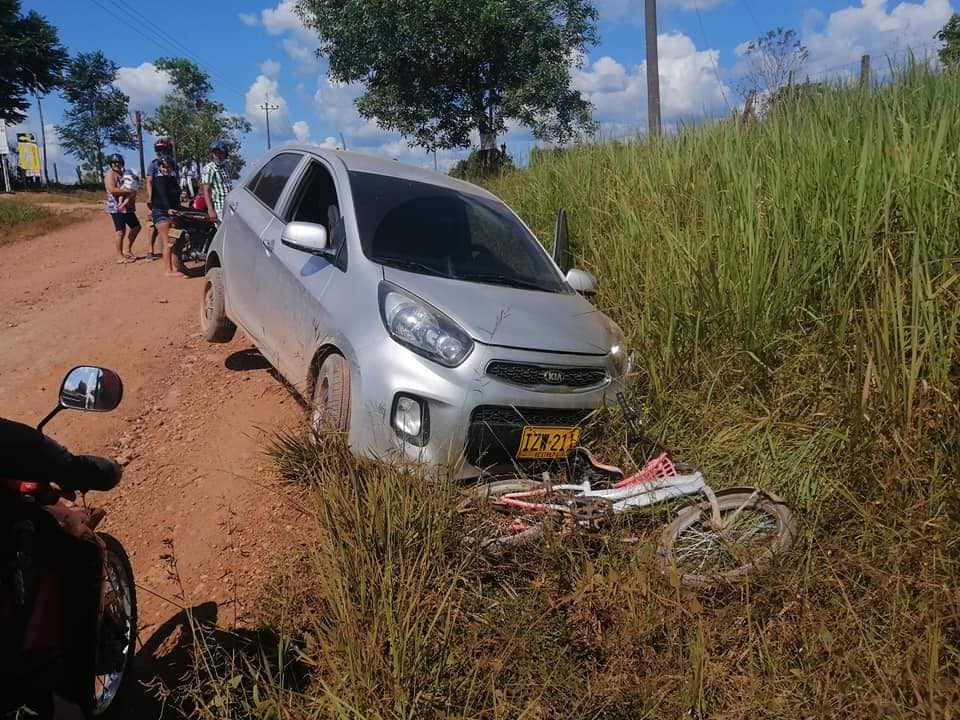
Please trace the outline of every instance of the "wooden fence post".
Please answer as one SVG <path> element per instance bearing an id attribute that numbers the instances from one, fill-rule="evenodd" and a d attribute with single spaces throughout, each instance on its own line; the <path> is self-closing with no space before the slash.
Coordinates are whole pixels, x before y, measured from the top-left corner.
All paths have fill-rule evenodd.
<path id="1" fill-rule="evenodd" d="M 862 89 L 869 89 L 871 82 L 871 59 L 869 54 L 864 54 L 861 59 L 861 63 L 859 83 L 859 87 Z"/>

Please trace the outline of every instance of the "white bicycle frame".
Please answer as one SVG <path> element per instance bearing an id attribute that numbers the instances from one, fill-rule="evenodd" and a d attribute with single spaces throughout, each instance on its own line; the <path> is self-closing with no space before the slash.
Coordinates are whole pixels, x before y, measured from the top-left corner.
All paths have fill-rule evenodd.
<path id="1" fill-rule="evenodd" d="M 545 477 L 545 485 L 550 491 L 575 492 L 578 498 L 599 498 L 610 502 L 613 512 L 623 512 L 631 508 L 646 507 L 677 497 L 702 494 L 706 497 L 712 507 L 712 521 L 718 528 L 721 523 L 718 502 L 715 494 L 706 482 L 702 472 L 694 471 L 693 473 L 641 482 L 616 488 L 594 490 L 588 480 L 580 484 L 567 484 L 551 485 Z M 519 499 L 532 496 L 540 491 L 511 493 L 501 498 L 501 502 L 521 507 L 549 509 L 569 514 L 570 506 L 553 503 L 533 503 Z"/>

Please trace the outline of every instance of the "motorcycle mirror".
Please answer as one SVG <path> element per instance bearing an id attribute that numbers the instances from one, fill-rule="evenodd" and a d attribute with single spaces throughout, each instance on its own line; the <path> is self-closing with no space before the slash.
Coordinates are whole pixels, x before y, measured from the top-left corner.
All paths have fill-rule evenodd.
<path id="1" fill-rule="evenodd" d="M 117 373 L 109 369 L 93 366 L 81 366 L 73 368 L 66 376 L 60 388 L 59 401 L 61 408 L 97 412 L 106 412 L 114 410 L 121 403 L 123 392 L 122 381 Z"/>

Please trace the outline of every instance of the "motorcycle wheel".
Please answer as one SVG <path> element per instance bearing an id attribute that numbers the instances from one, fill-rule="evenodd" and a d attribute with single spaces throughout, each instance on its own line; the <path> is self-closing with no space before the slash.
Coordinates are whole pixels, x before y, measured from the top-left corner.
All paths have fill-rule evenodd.
<path id="1" fill-rule="evenodd" d="M 177 271 L 189 277 L 201 277 L 204 273 L 205 257 L 198 259 L 193 257 L 192 249 L 186 235 L 184 235 L 176 241 L 172 249 L 172 253 L 175 267 Z"/>
<path id="2" fill-rule="evenodd" d="M 130 561 L 121 543 L 107 533 L 97 533 L 104 545 L 105 559 L 104 598 L 98 630 L 96 660 L 92 701 L 86 714 L 87 718 L 108 718 L 122 711 L 122 703 L 117 700 L 125 695 L 132 682 L 131 666 L 136 649 L 137 629 L 137 603 L 134 577 Z"/>

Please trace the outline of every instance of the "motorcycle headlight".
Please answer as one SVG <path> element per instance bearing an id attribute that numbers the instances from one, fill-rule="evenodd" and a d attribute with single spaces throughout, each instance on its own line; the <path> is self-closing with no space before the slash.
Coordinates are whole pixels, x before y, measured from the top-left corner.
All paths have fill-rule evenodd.
<path id="1" fill-rule="evenodd" d="M 421 355 L 446 367 L 457 367 L 468 357 L 474 346 L 473 340 L 452 320 L 440 311 L 423 301 L 387 283 L 381 283 L 379 291 L 381 316 L 387 330 L 393 339 Z"/>

